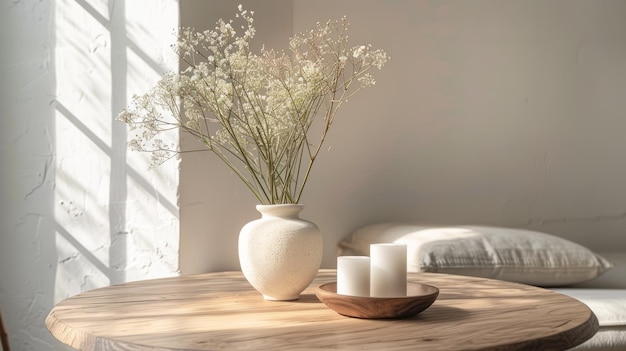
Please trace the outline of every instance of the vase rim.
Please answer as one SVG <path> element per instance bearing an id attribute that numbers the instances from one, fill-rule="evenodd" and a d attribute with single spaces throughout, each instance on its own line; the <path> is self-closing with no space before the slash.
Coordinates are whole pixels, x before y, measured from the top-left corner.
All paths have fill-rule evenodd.
<path id="1" fill-rule="evenodd" d="M 295 216 L 297 217 L 299 213 L 303 210 L 304 205 L 300 204 L 272 204 L 268 205 L 257 205 L 255 209 L 264 216 L 285 216 L 290 217 Z"/>
<path id="2" fill-rule="evenodd" d="M 303 204 L 295 203 L 287 203 L 285 204 L 257 204 L 256 207 L 258 209 L 262 209 L 266 208 L 268 209 L 272 208 L 289 207 L 304 207 L 304 205 Z"/>

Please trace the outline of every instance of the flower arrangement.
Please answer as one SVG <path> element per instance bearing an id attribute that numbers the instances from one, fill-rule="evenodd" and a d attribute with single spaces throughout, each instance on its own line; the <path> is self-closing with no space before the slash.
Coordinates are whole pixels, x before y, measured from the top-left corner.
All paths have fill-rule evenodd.
<path id="1" fill-rule="evenodd" d="M 238 35 L 234 21 L 219 20 L 215 29 L 201 32 L 189 28 L 181 29 L 176 51 L 188 67 L 179 74 L 168 73 L 145 95 L 133 97 L 132 104 L 119 114 L 118 119 L 128 124 L 134 135 L 129 142 L 130 149 L 151 152 L 153 166 L 161 164 L 181 151 L 159 139 L 159 133 L 172 129 L 179 129 L 194 136 L 234 171 L 262 204 L 298 203 L 314 163 L 339 109 L 350 97 L 363 88 L 373 86 L 375 82 L 370 72 L 374 68 L 381 69 L 389 59 L 385 51 L 372 49 L 371 45 L 348 46 L 348 23 L 346 18 L 317 25 L 314 29 L 291 38 L 289 44 L 290 54 L 262 48 L 257 54 L 251 50 L 250 44 L 256 33 L 253 23 L 254 11 L 243 10 L 240 4 L 236 19 L 241 22 L 242 34 Z"/>

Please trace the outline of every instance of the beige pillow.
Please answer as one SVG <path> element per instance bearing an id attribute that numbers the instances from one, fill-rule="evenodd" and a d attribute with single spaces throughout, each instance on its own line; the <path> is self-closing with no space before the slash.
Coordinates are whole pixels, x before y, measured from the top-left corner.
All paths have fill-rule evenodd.
<path id="1" fill-rule="evenodd" d="M 605 259 L 579 244 L 551 235 L 534 231 L 518 229 L 477 226 L 443 227 L 429 227 L 388 223 L 364 227 L 339 243 L 339 255 L 369 255 L 369 245 L 373 243 L 392 242 L 407 244 L 407 263 L 409 272 L 430 272 L 456 274 L 499 279 L 509 281 L 547 287 L 570 285 L 592 279 L 602 274 L 611 268 L 612 264 Z"/>

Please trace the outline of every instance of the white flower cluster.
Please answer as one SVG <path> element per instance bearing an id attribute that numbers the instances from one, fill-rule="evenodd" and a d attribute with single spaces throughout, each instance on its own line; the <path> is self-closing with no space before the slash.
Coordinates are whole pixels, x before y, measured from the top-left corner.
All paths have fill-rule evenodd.
<path id="1" fill-rule="evenodd" d="M 361 89 L 376 84 L 370 72 L 372 68 L 381 69 L 389 58 L 383 50 L 375 50 L 369 45 L 349 47 L 347 37 L 348 23 L 346 18 L 317 25 L 315 29 L 290 39 L 290 54 L 263 49 L 256 53 L 251 50 L 250 43 L 256 32 L 253 23 L 253 13 L 243 9 L 240 4 L 236 18 L 243 23 L 241 36 L 234 28 L 234 21 L 219 20 L 215 29 L 199 32 L 189 28 L 181 30 L 176 50 L 188 67 L 179 74 L 168 74 L 149 92 L 142 96 L 135 96 L 131 105 L 119 115 L 118 119 L 128 124 L 135 135 L 129 143 L 131 149 L 151 152 L 155 166 L 181 152 L 175 145 L 166 145 L 157 137 L 161 131 L 178 128 L 195 136 L 233 170 L 263 204 L 295 203 L 299 201 L 312 167 L 338 110 L 347 99 Z M 316 117 L 323 118 L 323 123 L 313 124 Z"/>

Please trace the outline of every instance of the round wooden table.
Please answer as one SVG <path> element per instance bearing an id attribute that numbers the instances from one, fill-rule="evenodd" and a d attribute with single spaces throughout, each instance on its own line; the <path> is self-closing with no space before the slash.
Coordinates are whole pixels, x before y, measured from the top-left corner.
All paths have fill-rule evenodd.
<path id="1" fill-rule="evenodd" d="M 81 350 L 345 350 L 564 350 L 579 344 L 593 336 L 599 327 L 596 317 L 585 305 L 569 297 L 539 288 L 495 280 L 442 274 L 409 274 L 409 280 L 437 286 L 440 290 L 440 296 L 429 309 L 409 319 L 391 320 L 367 320 L 341 316 L 321 303 L 314 294 L 314 286 L 336 280 L 335 270 L 323 270 L 299 300 L 286 302 L 266 301 L 247 283 L 240 272 L 213 273 L 135 282 L 89 291 L 62 301 L 53 308 L 46 320 L 47 327 L 58 340 Z"/>

